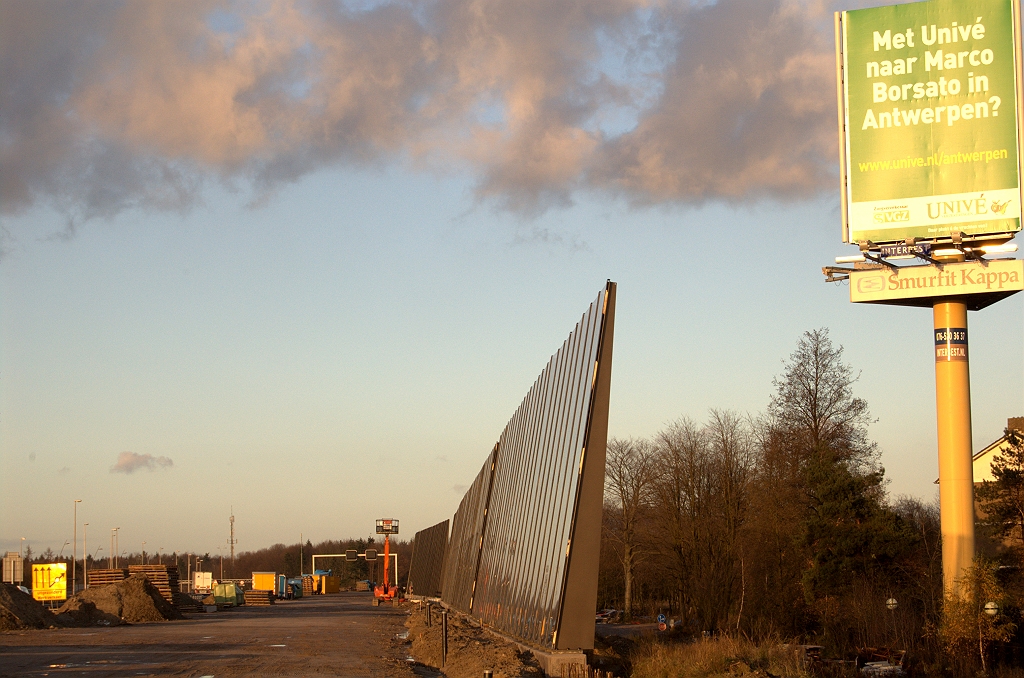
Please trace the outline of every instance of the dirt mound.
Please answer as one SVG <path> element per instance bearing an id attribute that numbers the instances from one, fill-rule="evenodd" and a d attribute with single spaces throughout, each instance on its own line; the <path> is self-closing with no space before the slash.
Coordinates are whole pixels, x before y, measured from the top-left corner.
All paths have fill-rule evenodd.
<path id="1" fill-rule="evenodd" d="M 449 644 L 447 660 L 444 667 L 444 675 L 454 678 L 479 678 L 485 669 L 493 670 L 494 678 L 542 678 L 544 674 L 531 652 L 521 652 L 517 646 L 494 636 L 455 613 L 449 613 Z M 423 611 L 414 608 L 405 625 L 409 630 L 408 637 L 411 642 L 411 654 L 420 663 L 437 668 L 441 667 L 441 623 L 439 610 L 433 610 L 433 625 L 426 628 Z"/>
<path id="2" fill-rule="evenodd" d="M 182 618 L 181 613 L 163 598 L 156 587 L 144 576 L 134 574 L 115 584 L 92 587 L 68 600 L 57 612 L 58 617 L 67 619 L 81 625 L 113 625 L 124 623 L 156 622 Z"/>
<path id="3" fill-rule="evenodd" d="M 39 602 L 13 585 L 4 583 L 0 589 L 0 630 L 34 629 L 51 628 L 61 625 L 54 615 Z"/>

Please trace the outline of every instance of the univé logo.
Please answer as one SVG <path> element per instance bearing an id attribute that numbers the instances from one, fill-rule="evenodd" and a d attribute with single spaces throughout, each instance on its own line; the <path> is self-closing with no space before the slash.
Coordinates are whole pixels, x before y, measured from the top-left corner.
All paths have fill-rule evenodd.
<path id="1" fill-rule="evenodd" d="M 874 223 L 884 224 L 910 221 L 910 209 L 905 205 L 885 207 L 876 207 L 874 211 L 873 217 Z"/>
<path id="2" fill-rule="evenodd" d="M 867 276 L 858 278 L 857 283 L 857 292 L 864 294 L 884 291 L 885 287 L 885 281 L 883 276 L 877 275 L 872 276 Z"/>
<path id="3" fill-rule="evenodd" d="M 985 215 L 990 212 L 989 202 L 983 193 L 976 198 L 948 200 L 927 203 L 928 218 L 934 220 L 944 218 L 976 217 Z M 994 201 L 990 204 L 992 209 L 1005 211 L 1006 204 L 1001 205 Z"/>

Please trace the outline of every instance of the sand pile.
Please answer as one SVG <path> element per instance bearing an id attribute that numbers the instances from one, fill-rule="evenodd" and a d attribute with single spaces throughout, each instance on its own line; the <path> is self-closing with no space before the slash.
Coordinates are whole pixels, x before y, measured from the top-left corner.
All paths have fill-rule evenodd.
<path id="1" fill-rule="evenodd" d="M 156 622 L 182 618 L 178 610 L 165 600 L 148 579 L 141 575 L 134 574 L 119 583 L 89 588 L 68 600 L 57 612 L 58 617 L 66 619 L 80 625 L 116 625 L 122 623 Z"/>
<path id="2" fill-rule="evenodd" d="M 444 675 L 454 678 L 479 678 L 485 669 L 493 670 L 494 678 L 542 678 L 544 674 L 531 652 L 520 652 L 517 646 L 494 636 L 452 612 L 449 616 L 449 645 L 447 661 L 444 667 Z M 438 608 L 433 611 L 433 626 L 425 627 L 424 613 L 414 607 L 406 623 L 409 632 L 408 637 L 411 642 L 411 654 L 420 663 L 439 668 L 441 663 L 441 622 Z"/>
<path id="3" fill-rule="evenodd" d="M 0 630 L 34 629 L 51 628 L 61 625 L 54 615 L 39 602 L 13 585 L 4 583 L 0 589 Z"/>

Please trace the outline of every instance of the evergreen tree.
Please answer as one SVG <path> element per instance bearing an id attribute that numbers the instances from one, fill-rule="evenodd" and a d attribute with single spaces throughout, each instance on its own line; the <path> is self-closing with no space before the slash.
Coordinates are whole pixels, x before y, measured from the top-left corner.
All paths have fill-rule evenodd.
<path id="1" fill-rule="evenodd" d="M 996 455 L 991 464 L 991 469 L 994 480 L 983 482 L 976 492 L 983 505 L 983 510 L 990 520 L 990 524 L 998 535 L 1014 539 L 1018 549 L 1024 547 L 1024 439 L 1018 431 L 1006 429 L 1005 434 L 1007 443 L 1000 454 Z"/>

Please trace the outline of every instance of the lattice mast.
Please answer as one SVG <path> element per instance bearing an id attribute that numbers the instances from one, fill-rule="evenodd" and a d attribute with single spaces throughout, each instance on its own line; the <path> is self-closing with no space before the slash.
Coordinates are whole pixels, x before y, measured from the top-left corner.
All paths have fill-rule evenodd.
<path id="1" fill-rule="evenodd" d="M 233 567 L 235 554 L 235 546 L 237 542 L 234 531 L 235 518 L 233 514 L 233 506 L 232 506 L 229 520 L 230 524 L 230 535 L 228 542 L 230 549 L 230 560 Z"/>

